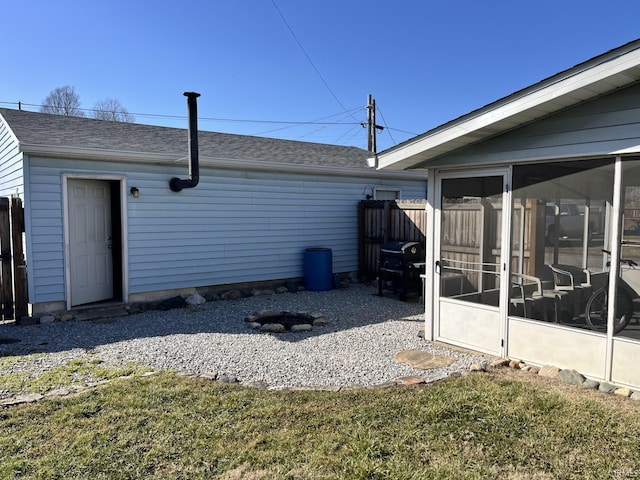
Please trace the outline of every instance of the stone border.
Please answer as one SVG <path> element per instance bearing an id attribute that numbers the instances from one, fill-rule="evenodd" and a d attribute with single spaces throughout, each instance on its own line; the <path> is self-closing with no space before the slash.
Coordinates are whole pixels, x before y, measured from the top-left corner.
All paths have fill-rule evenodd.
<path id="1" fill-rule="evenodd" d="M 557 367 L 547 365 L 542 367 L 528 365 L 518 360 L 511 360 L 507 358 L 499 358 L 488 364 L 472 364 L 469 369 L 449 374 L 448 378 L 451 378 L 486 372 L 490 369 L 506 367 L 558 380 L 567 384 L 576 385 L 591 389 L 596 389 L 604 393 L 616 395 L 636 401 L 640 401 L 640 391 L 634 391 L 628 388 L 616 386 L 606 382 L 599 382 L 585 377 L 573 369 L 561 369 Z M 103 385 L 115 380 L 130 379 L 152 376 L 161 372 L 149 371 L 134 375 L 128 375 L 81 385 L 74 385 L 49 391 L 44 394 L 34 393 L 30 394 L 14 395 L 0 400 L 0 408 L 32 403 L 46 398 L 57 397 L 69 397 L 76 396 L 98 386 Z M 368 386 L 356 385 L 337 386 L 325 385 L 317 385 L 293 387 L 285 387 L 277 390 L 286 391 L 328 391 L 332 392 L 414 386 L 438 383 L 446 378 L 433 381 L 428 381 L 419 376 L 405 376 L 385 383 Z M 210 372 L 199 374 L 193 374 L 177 371 L 177 375 L 188 378 L 201 379 L 243 386 L 260 390 L 268 390 L 269 386 L 265 381 L 253 381 L 243 382 L 232 376 Z"/>
<path id="2" fill-rule="evenodd" d="M 71 310 L 63 310 L 43 312 L 35 317 L 26 316 L 14 322 L 19 325 L 26 325 L 47 324 L 55 322 L 65 322 L 73 320 L 99 320 L 158 310 L 167 310 L 181 308 L 187 308 L 193 311 L 198 311 L 204 303 L 231 300 L 261 296 L 268 296 L 305 291 L 304 278 L 292 278 L 283 282 L 278 280 L 239 283 L 234 286 L 214 286 L 193 288 L 187 290 L 197 290 L 193 293 L 185 293 L 171 297 L 147 301 L 143 300 L 115 306 L 101 306 L 101 307 Z M 361 284 L 357 271 L 333 274 L 339 279 L 339 288 L 347 288 L 352 284 Z"/>
<path id="3" fill-rule="evenodd" d="M 547 365 L 541 367 L 529 365 L 519 360 L 511 360 L 507 358 L 500 358 L 491 362 L 490 367 L 506 367 L 527 372 L 548 378 L 556 379 L 563 383 L 580 386 L 585 388 L 597 390 L 604 393 L 616 395 L 623 397 L 629 398 L 636 401 L 640 401 L 640 391 L 631 390 L 630 388 L 617 386 L 607 382 L 602 382 L 587 378 L 575 370 L 571 369 L 561 369 L 555 366 Z"/>
<path id="4" fill-rule="evenodd" d="M 99 386 L 104 385 L 116 380 L 131 379 L 147 377 L 160 373 L 160 371 L 150 371 L 135 375 L 127 375 L 97 382 L 92 382 L 82 385 L 73 385 L 52 390 L 43 394 L 35 393 L 15 395 L 0 400 L 0 408 L 9 407 L 32 403 L 48 398 L 74 397 Z M 295 386 L 278 389 L 280 391 L 327 391 L 331 392 L 350 391 L 365 389 L 381 389 L 402 386 L 422 385 L 428 383 L 421 377 L 409 376 L 399 378 L 393 381 L 371 386 L 352 385 L 342 386 L 319 385 L 311 386 Z M 242 386 L 259 390 L 268 390 L 269 386 L 265 381 L 253 381 L 243 382 L 232 376 L 210 372 L 199 374 L 193 374 L 182 372 L 177 372 L 178 376 L 194 379 L 200 379 Z"/>
<path id="5" fill-rule="evenodd" d="M 128 375 L 117 377 L 111 379 L 94 382 L 90 382 L 82 385 L 76 384 L 51 390 L 43 394 L 36 393 L 16 395 L 11 396 L 0 400 L 0 407 L 8 407 L 36 402 L 45 398 L 60 397 L 71 397 L 79 395 L 98 386 L 106 384 L 114 380 L 129 379 L 152 376 L 159 372 L 149 371 L 135 375 Z"/>

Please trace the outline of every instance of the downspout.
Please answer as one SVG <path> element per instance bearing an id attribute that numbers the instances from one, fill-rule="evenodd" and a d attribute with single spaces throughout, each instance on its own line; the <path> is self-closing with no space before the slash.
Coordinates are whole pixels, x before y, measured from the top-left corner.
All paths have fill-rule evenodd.
<path id="1" fill-rule="evenodd" d="M 201 94 L 194 92 L 184 92 L 188 102 L 188 113 L 189 117 L 188 130 L 189 144 L 188 142 L 189 154 L 189 179 L 182 179 L 175 177 L 171 179 L 169 183 L 170 189 L 174 192 L 179 192 L 185 188 L 193 188 L 197 186 L 199 182 L 199 168 L 198 145 L 197 114 L 197 98 Z"/>

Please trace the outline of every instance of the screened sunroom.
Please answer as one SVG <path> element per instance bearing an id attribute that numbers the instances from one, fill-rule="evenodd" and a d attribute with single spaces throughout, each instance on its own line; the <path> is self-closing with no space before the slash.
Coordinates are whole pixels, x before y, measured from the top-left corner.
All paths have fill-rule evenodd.
<path id="1" fill-rule="evenodd" d="M 635 41 L 563 72 L 377 155 L 379 169 L 427 169 L 429 181 L 427 212 L 428 223 L 425 284 L 426 331 L 429 338 L 496 355 L 519 359 L 535 364 L 575 369 L 588 377 L 640 388 L 640 241 L 640 41 Z"/>

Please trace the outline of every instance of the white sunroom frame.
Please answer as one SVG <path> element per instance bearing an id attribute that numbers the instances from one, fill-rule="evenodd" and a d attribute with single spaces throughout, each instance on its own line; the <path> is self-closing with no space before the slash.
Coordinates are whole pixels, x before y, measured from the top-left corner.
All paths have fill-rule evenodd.
<path id="1" fill-rule="evenodd" d="M 416 137 L 377 155 L 376 164 L 384 169 L 426 169 L 428 177 L 427 206 L 427 238 L 432 240 L 437 233 L 436 189 L 439 175 L 457 170 L 507 167 L 511 173 L 514 165 L 551 161 L 562 162 L 610 158 L 614 161 L 614 180 L 608 244 L 612 248 L 609 289 L 609 323 L 606 335 L 585 330 L 580 331 L 564 326 L 508 316 L 506 312 L 502 313 L 505 335 L 504 355 L 515 355 L 521 346 L 523 355 L 521 359 L 540 364 L 555 364 L 561 368 L 585 369 L 582 373 L 588 376 L 633 387 L 640 388 L 640 373 L 633 373 L 640 360 L 640 341 L 613 335 L 613 318 L 621 249 L 623 198 L 622 179 L 623 163 L 627 155 L 637 159 L 640 152 L 640 134 L 629 137 L 620 136 L 607 142 L 586 143 L 584 148 L 566 149 L 539 154 L 536 150 L 512 152 L 498 150 L 498 155 L 478 155 L 478 150 L 471 150 L 467 147 L 534 122 L 572 106 L 613 93 L 623 87 L 640 84 L 640 40 L 636 40 L 585 62 Z M 425 337 L 430 340 L 437 340 L 433 316 L 436 301 L 434 295 L 438 287 L 434 273 L 436 254 L 434 242 L 427 241 L 426 255 L 425 290 Z M 565 349 L 568 354 L 559 356 L 545 355 L 543 349 L 536 354 L 535 339 L 541 334 L 561 342 L 575 337 Z M 588 356 L 592 347 L 600 358 L 590 366 L 587 358 L 583 363 L 579 356 Z M 468 159 L 459 152 L 477 153 Z M 521 334 L 522 341 L 519 345 L 516 336 Z M 507 288 L 500 295 L 508 296 Z M 502 240 L 512 241 L 509 235 Z M 513 208 L 511 199 L 509 217 Z"/>

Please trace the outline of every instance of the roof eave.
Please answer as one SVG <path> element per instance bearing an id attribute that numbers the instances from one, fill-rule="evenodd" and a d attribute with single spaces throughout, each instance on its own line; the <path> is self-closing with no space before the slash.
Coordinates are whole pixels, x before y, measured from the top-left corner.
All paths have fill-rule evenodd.
<path id="1" fill-rule="evenodd" d="M 333 175 L 339 173 L 344 176 L 355 177 L 367 177 L 393 179 L 415 179 L 415 173 L 399 171 L 380 171 L 365 167 L 361 168 L 285 163 L 241 159 L 201 156 L 199 159 L 202 166 L 214 168 L 251 170 L 258 171 L 280 172 Z M 24 153 L 33 156 L 90 160 L 155 164 L 160 163 L 170 165 L 175 164 L 188 163 L 188 156 L 184 155 L 112 150 L 59 146 L 28 144 L 20 143 L 20 150 Z"/>
<path id="2" fill-rule="evenodd" d="M 401 170 L 423 166 L 431 159 L 459 148 L 507 131 L 568 107 L 631 84 L 640 80 L 640 40 L 633 50 L 598 57 L 591 62 L 587 62 L 486 106 L 407 141 L 384 152 L 378 153 L 378 169 Z"/>

